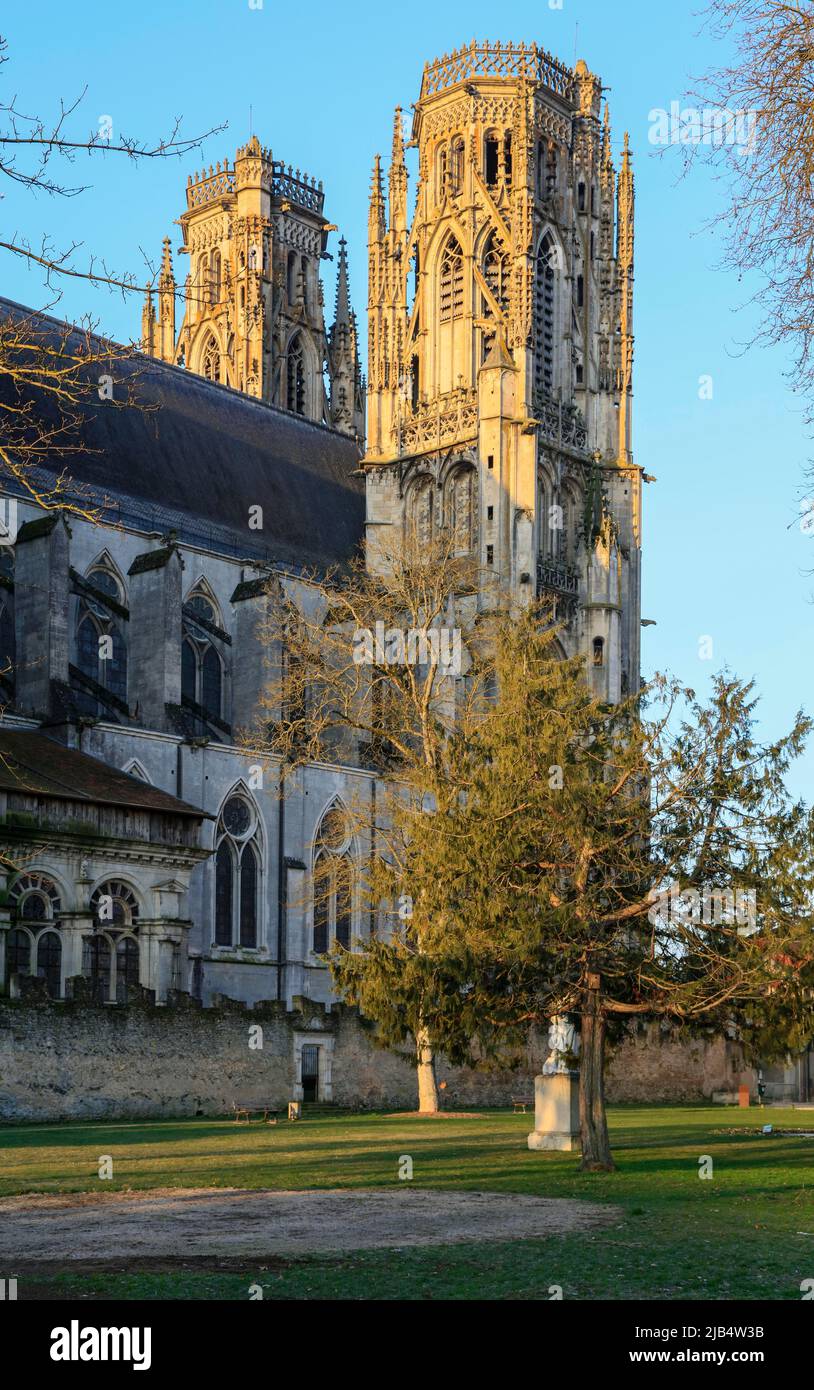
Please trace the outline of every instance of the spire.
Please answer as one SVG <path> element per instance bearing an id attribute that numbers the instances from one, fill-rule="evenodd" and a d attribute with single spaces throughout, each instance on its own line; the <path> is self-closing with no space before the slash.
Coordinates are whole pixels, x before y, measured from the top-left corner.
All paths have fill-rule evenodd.
<path id="1" fill-rule="evenodd" d="M 335 319 L 335 329 L 350 329 L 351 323 L 348 271 L 347 244 L 346 239 L 342 237 L 339 243 Z"/>
<path id="2" fill-rule="evenodd" d="M 627 270 L 632 268 L 633 260 L 634 230 L 634 184 L 629 143 L 629 133 L 625 131 L 621 169 L 619 175 L 617 195 L 617 257 L 621 267 Z"/>
<path id="3" fill-rule="evenodd" d="M 630 419 L 629 400 L 632 387 L 633 343 L 633 263 L 634 241 L 634 184 L 628 135 L 625 131 L 622 160 L 617 189 L 617 278 L 619 298 L 619 377 L 618 458 L 623 461 L 629 459 L 630 445 Z"/>
<path id="4" fill-rule="evenodd" d="M 369 219 L 369 241 L 373 243 L 382 240 L 386 231 L 386 227 L 380 155 L 376 154 L 373 169 L 370 200 Z"/>
<path id="5" fill-rule="evenodd" d="M 151 288 L 147 288 L 142 311 L 141 343 L 142 351 L 153 356 L 155 345 L 155 312 Z"/>
<path id="6" fill-rule="evenodd" d="M 163 241 L 161 268 L 158 281 L 159 292 L 175 289 L 175 280 L 172 262 L 170 238 L 166 236 Z"/>
<path id="7" fill-rule="evenodd" d="M 392 154 L 389 177 L 390 229 L 393 233 L 406 231 L 407 219 L 407 173 L 403 133 L 402 108 L 396 107 L 394 115 Z"/>
<path id="8" fill-rule="evenodd" d="M 329 411 L 331 423 L 336 430 L 364 439 L 364 392 L 362 386 L 355 319 L 350 304 L 347 244 L 344 236 L 339 243 L 335 319 L 328 336 L 328 356 L 330 387 Z"/>

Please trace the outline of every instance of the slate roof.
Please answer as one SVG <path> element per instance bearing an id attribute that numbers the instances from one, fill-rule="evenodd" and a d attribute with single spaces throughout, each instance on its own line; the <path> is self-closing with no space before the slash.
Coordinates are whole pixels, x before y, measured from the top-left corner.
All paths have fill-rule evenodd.
<path id="1" fill-rule="evenodd" d="M 124 525 L 162 534 L 176 529 L 180 541 L 238 556 L 300 568 L 346 563 L 362 540 L 364 528 L 364 488 L 360 479 L 352 476 L 361 459 L 354 439 L 181 369 L 140 354 L 112 365 L 114 399 L 127 400 L 124 375 L 143 409 L 100 400 L 96 386 L 101 367 L 94 363 L 92 387 L 81 407 L 83 452 L 54 462 L 54 473 L 63 471 L 89 491 L 97 505 L 106 499 L 106 515 Z M 34 331 L 57 343 L 65 335 L 65 324 L 0 296 L 0 315 L 32 323 Z M 45 421 L 58 419 L 52 397 L 36 396 L 36 413 Z M 0 400 L 17 400 L 11 378 L 0 370 Z M 249 507 L 263 507 L 263 531 L 249 530 Z M 86 334 L 76 329 L 70 339 L 77 347 L 86 341 Z"/>
<path id="2" fill-rule="evenodd" d="M 10 792 L 37 794 L 47 797 L 153 811 L 180 816 L 212 819 L 207 813 L 167 793 L 79 751 L 60 744 L 37 731 L 0 729 L 0 789 Z"/>

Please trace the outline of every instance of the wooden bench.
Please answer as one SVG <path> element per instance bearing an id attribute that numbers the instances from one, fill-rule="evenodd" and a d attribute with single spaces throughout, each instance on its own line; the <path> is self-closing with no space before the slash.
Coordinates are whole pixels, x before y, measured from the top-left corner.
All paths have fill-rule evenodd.
<path id="1" fill-rule="evenodd" d="M 267 1106 L 253 1107 L 242 1106 L 233 1103 L 232 1108 L 235 1123 L 250 1123 L 252 1115 L 262 1115 L 261 1123 L 276 1124 L 278 1119 L 279 1111 Z"/>
<path id="2" fill-rule="evenodd" d="M 511 1101 L 513 1108 L 513 1113 L 521 1113 L 525 1114 L 527 1111 L 527 1107 L 534 1106 L 534 1099 L 529 1099 L 512 1097 Z"/>

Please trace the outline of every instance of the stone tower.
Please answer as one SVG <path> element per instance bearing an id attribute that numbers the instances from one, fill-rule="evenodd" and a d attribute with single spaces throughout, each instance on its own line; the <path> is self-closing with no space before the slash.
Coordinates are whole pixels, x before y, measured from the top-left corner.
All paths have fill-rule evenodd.
<path id="1" fill-rule="evenodd" d="M 580 61 L 572 71 L 537 46 L 473 44 L 425 66 L 409 144 L 419 154 L 415 208 L 410 216 L 401 111 L 396 111 L 386 202 L 380 159 L 375 160 L 369 215 L 369 349 L 366 475 L 369 561 L 376 566 L 376 542 L 401 524 L 428 536 L 438 527 L 452 527 L 480 562 L 480 603 L 485 609 L 506 593 L 519 606 L 544 593 L 555 599 L 568 653 L 583 652 L 597 692 L 612 701 L 639 685 L 640 471 L 631 456 L 633 223 L 633 178 L 626 136 L 619 175 L 614 169 L 607 107 L 603 118 L 601 81 Z"/>
<path id="2" fill-rule="evenodd" d="M 236 154 L 233 165 L 225 161 L 188 179 L 185 210 L 179 220 L 183 241 L 180 252 L 190 257 L 184 293 L 184 314 L 177 336 L 175 330 L 176 288 L 169 243 L 165 240 L 158 286 L 158 315 L 148 292 L 142 316 L 142 345 L 146 352 L 274 404 L 351 433 L 362 428 L 362 388 L 355 348 L 355 327 L 348 294 L 346 252 L 342 244 L 339 280 L 342 293 L 330 339 L 337 347 L 330 354 L 324 319 L 320 266 L 332 228 L 323 215 L 323 185 L 274 159 L 254 136 Z M 331 391 L 326 390 L 324 375 L 327 363 Z M 351 405 L 339 408 L 340 397 Z"/>

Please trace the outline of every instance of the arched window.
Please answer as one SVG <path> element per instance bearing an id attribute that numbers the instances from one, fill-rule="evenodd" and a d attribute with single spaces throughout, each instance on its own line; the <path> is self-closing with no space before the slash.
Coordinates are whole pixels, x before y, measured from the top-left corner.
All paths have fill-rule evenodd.
<path id="1" fill-rule="evenodd" d="M 560 251 L 552 235 L 549 231 L 541 240 L 537 253 L 534 316 L 535 340 L 535 386 L 539 394 L 553 397 L 557 386 L 555 366 L 558 347 L 556 340 L 558 290 L 560 266 Z"/>
<path id="2" fill-rule="evenodd" d="M 499 140 L 497 134 L 489 131 L 485 137 L 484 148 L 484 176 L 487 186 L 494 187 L 498 181 L 499 155 Z"/>
<path id="3" fill-rule="evenodd" d="M 447 322 L 460 317 L 463 313 L 464 292 L 463 255 L 460 245 L 454 236 L 449 236 L 441 256 L 440 269 L 440 290 L 439 301 L 441 322 Z"/>
<path id="4" fill-rule="evenodd" d="M 414 492 L 412 502 L 412 518 L 416 541 L 423 548 L 429 547 L 433 539 L 435 528 L 434 505 L 434 484 L 430 478 L 420 483 Z"/>
<path id="5" fill-rule="evenodd" d="M 454 537 L 454 551 L 456 555 L 465 555 L 470 553 L 473 545 L 473 499 L 472 492 L 473 476 L 472 471 L 467 469 L 454 475 L 449 486 L 449 521 Z"/>
<path id="6" fill-rule="evenodd" d="M 211 382 L 221 382 L 221 355 L 214 336 L 210 335 L 205 345 L 201 359 L 202 365 L 202 375 Z"/>
<path id="7" fill-rule="evenodd" d="M 445 142 L 438 147 L 436 168 L 437 170 L 437 198 L 440 202 L 447 192 L 448 170 L 448 147 Z"/>
<path id="8" fill-rule="evenodd" d="M 323 817 L 315 842 L 313 881 L 314 902 L 313 907 L 313 949 L 315 954 L 325 954 L 335 943 L 346 949 L 350 948 L 352 931 L 353 875 L 351 853 L 352 838 L 348 818 L 340 807 L 335 804 L 328 809 Z"/>
<path id="9" fill-rule="evenodd" d="M 14 611 L 14 551 L 9 545 L 2 545 L 0 549 L 0 682 L 11 691 L 14 685 L 14 670 L 16 655 L 16 641 Z"/>
<path id="10" fill-rule="evenodd" d="M 6 944 L 6 987 L 7 989 L 12 975 L 29 975 L 31 971 L 31 962 L 33 938 L 29 932 L 22 928 L 14 928 L 7 933 Z"/>
<path id="11" fill-rule="evenodd" d="M 94 933 L 83 940 L 83 974 L 90 981 L 93 998 L 100 1003 L 126 1003 L 128 984 L 139 984 L 138 900 L 129 885 L 119 880 L 108 880 L 99 885 L 93 892 L 90 903 L 94 918 Z"/>
<path id="12" fill-rule="evenodd" d="M 292 339 L 288 348 L 286 367 L 286 403 L 289 410 L 301 415 L 305 414 L 305 370 L 303 346 L 300 335 L 296 334 Z"/>
<path id="13" fill-rule="evenodd" d="M 223 663 L 212 639 L 220 640 L 217 635 L 222 632 L 220 617 L 214 602 L 205 588 L 199 585 L 188 597 L 183 608 L 184 620 L 181 655 L 181 690 L 183 703 L 195 706 L 206 715 L 221 720 L 223 713 Z"/>
<path id="14" fill-rule="evenodd" d="M 207 255 L 205 253 L 200 256 L 198 263 L 197 286 L 197 299 L 199 312 L 203 313 L 205 305 L 210 301 L 209 280 L 209 264 Z"/>
<path id="15" fill-rule="evenodd" d="M 490 234 L 486 244 L 483 261 L 483 270 L 484 278 L 492 294 L 504 312 L 508 312 L 509 298 L 509 285 L 510 263 L 508 255 L 503 252 L 495 233 Z M 484 300 L 484 314 L 488 316 L 492 312 L 490 307 Z"/>
<path id="16" fill-rule="evenodd" d="M 37 953 L 36 962 L 37 976 L 45 981 L 48 995 L 52 998 L 60 998 L 62 993 L 61 979 L 62 943 L 59 934 L 52 930 L 47 930 L 39 934 L 37 942 Z"/>
<path id="17" fill-rule="evenodd" d="M 58 889 L 52 880 L 44 874 L 32 871 L 21 875 L 15 880 L 9 892 L 10 902 L 18 920 L 37 922 L 53 921 L 62 908 Z"/>
<path id="18" fill-rule="evenodd" d="M 463 138 L 459 136 L 453 139 L 451 149 L 450 180 L 451 192 L 455 195 L 460 193 L 463 185 L 465 153 L 465 144 Z"/>
<path id="19" fill-rule="evenodd" d="M 216 833 L 214 916 L 216 946 L 256 949 L 259 944 L 259 909 L 261 866 L 259 826 L 255 809 L 249 799 L 238 793 L 227 798 L 218 821 Z"/>
<path id="20" fill-rule="evenodd" d="M 601 636 L 593 638 L 593 667 L 604 667 L 604 640 Z"/>
<path id="21" fill-rule="evenodd" d="M 123 631 L 127 614 L 123 613 L 125 597 L 124 586 L 110 560 L 106 556 L 89 569 L 85 577 L 87 588 L 83 589 L 77 609 L 76 648 L 76 666 L 98 689 L 80 686 L 77 701 L 85 712 L 94 716 L 108 712 L 111 705 L 105 701 L 103 692 L 107 691 L 122 705 L 127 706 L 127 646 Z"/>
<path id="22" fill-rule="evenodd" d="M 222 289 L 221 284 L 222 267 L 221 254 L 219 250 L 213 250 L 211 254 L 210 271 L 210 298 L 212 303 L 216 304 L 220 302 Z"/>
<path id="23" fill-rule="evenodd" d="M 126 1003 L 128 986 L 137 986 L 140 982 L 140 959 L 138 942 L 134 936 L 126 935 L 118 940 L 116 946 L 116 1003 Z"/>

